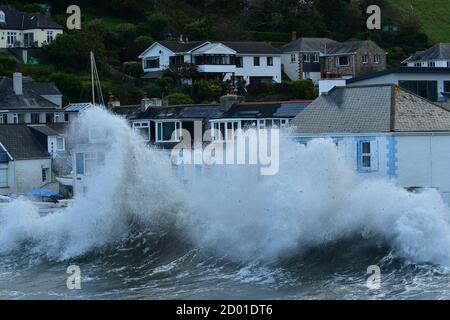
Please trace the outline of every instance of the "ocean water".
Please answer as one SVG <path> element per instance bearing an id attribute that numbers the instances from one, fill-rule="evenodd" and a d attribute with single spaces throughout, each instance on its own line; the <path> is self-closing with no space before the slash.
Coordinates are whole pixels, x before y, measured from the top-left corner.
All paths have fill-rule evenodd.
<path id="1" fill-rule="evenodd" d="M 147 148 L 122 119 L 101 110 L 88 110 L 70 129 L 72 136 L 83 139 L 91 128 L 108 137 L 105 163 L 88 182 L 88 193 L 79 197 L 67 208 L 42 216 L 32 203 L 19 199 L 0 208 L 0 299 L 67 299 L 72 298 L 97 299 L 450 299 L 450 210 L 434 190 L 417 194 L 409 193 L 391 181 L 361 178 L 348 167 L 332 141 L 316 140 L 305 146 L 284 140 L 281 144 L 280 171 L 276 176 L 261 177 L 251 168 L 213 168 L 210 173 L 183 183 L 174 176 L 170 163 L 158 151 Z M 77 264 L 81 271 L 81 290 L 68 290 L 66 283 L 68 278 L 67 267 Z M 377 265 L 381 271 L 381 288 L 369 289 L 367 267 Z"/>

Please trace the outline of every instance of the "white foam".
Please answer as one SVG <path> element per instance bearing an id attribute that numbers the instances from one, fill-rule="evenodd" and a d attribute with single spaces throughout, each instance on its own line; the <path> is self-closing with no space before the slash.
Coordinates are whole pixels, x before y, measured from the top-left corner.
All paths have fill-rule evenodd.
<path id="1" fill-rule="evenodd" d="M 110 146 L 106 154 L 105 166 L 88 183 L 88 195 L 77 198 L 69 208 L 41 218 L 32 204 L 23 200 L 17 200 L 6 206 L 0 211 L 0 253 L 9 253 L 26 242 L 32 250 L 44 254 L 53 259 L 66 259 L 108 246 L 128 237 L 131 221 L 155 228 L 178 228 L 180 233 L 186 234 L 195 245 L 217 255 L 224 255 L 242 261 L 258 259 L 271 260 L 290 255 L 299 255 L 306 249 L 350 237 L 373 238 L 386 241 L 398 255 L 413 261 L 450 265 L 450 211 L 436 191 L 429 191 L 419 194 L 409 193 L 390 181 L 363 179 L 348 168 L 332 142 L 325 139 L 310 142 L 307 148 L 294 142 L 284 141 L 281 145 L 280 171 L 278 175 L 263 178 L 255 175 L 256 171 L 249 168 L 230 170 L 224 167 L 216 168 L 215 174 L 196 179 L 186 187 L 171 176 L 169 160 L 161 157 L 158 151 L 149 149 L 131 130 L 125 120 L 101 110 L 88 110 L 72 128 L 71 133 L 81 137 L 91 126 L 108 132 Z"/>

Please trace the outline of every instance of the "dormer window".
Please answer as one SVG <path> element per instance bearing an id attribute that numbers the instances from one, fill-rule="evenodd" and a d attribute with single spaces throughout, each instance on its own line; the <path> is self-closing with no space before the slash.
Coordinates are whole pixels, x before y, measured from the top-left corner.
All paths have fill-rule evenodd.
<path id="1" fill-rule="evenodd" d="M 1 9 L 0 12 L 0 23 L 5 23 L 5 14 Z"/>

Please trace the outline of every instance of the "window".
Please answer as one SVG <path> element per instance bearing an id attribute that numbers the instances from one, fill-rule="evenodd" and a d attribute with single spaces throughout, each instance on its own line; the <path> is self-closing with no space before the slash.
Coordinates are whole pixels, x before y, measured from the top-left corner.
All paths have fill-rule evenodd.
<path id="1" fill-rule="evenodd" d="M 349 64 L 349 57 L 347 56 L 338 56 L 336 62 L 338 67 L 339 66 L 348 66 Z"/>
<path id="2" fill-rule="evenodd" d="M 59 113 L 55 113 L 54 116 L 54 121 L 55 123 L 59 123 L 60 121 L 60 114 Z"/>
<path id="3" fill-rule="evenodd" d="M 362 63 L 364 64 L 368 64 L 369 63 L 369 59 L 368 55 L 363 55 L 362 58 Z"/>
<path id="4" fill-rule="evenodd" d="M 54 39 L 54 32 L 52 31 L 47 31 L 47 43 L 52 43 Z"/>
<path id="5" fill-rule="evenodd" d="M 166 122 L 157 122 L 156 128 L 156 142 L 176 142 L 181 140 L 181 122 L 175 122 L 170 121 Z"/>
<path id="6" fill-rule="evenodd" d="M 213 129 L 211 133 L 212 137 L 212 140 L 217 141 L 229 141 L 234 139 L 236 131 L 239 127 L 239 123 L 235 121 L 231 122 L 216 122 L 212 123 L 212 129 Z"/>
<path id="7" fill-rule="evenodd" d="M 380 64 L 380 59 L 381 59 L 380 55 L 374 55 L 374 63 L 376 64 Z"/>
<path id="8" fill-rule="evenodd" d="M 199 55 L 194 57 L 195 63 L 195 64 L 200 65 L 231 65 L 236 64 L 235 58 L 234 56 L 217 54 L 206 54 L 204 55 Z"/>
<path id="9" fill-rule="evenodd" d="M 0 10 L 0 22 L 3 22 L 4 24 L 5 20 L 5 13 L 4 12 Z"/>
<path id="10" fill-rule="evenodd" d="M 96 160 L 95 153 L 93 152 L 86 152 L 84 155 L 84 169 L 85 173 L 91 173 L 95 170 L 96 164 Z"/>
<path id="11" fill-rule="evenodd" d="M 421 67 L 422 66 L 421 62 L 415 62 L 414 65 L 416 67 Z"/>
<path id="12" fill-rule="evenodd" d="M 450 92 L 450 81 L 444 81 L 444 92 Z"/>
<path id="13" fill-rule="evenodd" d="M 311 55 L 309 53 L 305 53 L 303 57 L 304 57 L 304 62 L 308 62 L 307 63 L 311 62 Z"/>
<path id="14" fill-rule="evenodd" d="M 289 120 L 287 119 L 261 119 L 263 120 L 258 120 L 258 129 L 263 129 L 278 128 L 282 128 L 287 126 L 289 122 Z"/>
<path id="15" fill-rule="evenodd" d="M 57 150 L 61 151 L 65 149 L 64 146 L 64 139 L 63 137 L 59 137 L 55 140 L 57 141 L 56 146 L 57 144 Z"/>
<path id="16" fill-rule="evenodd" d="M 64 120 L 65 122 L 69 122 L 69 115 L 70 114 L 66 113 L 64 115 Z"/>
<path id="17" fill-rule="evenodd" d="M 14 124 L 18 124 L 19 122 L 19 117 L 17 113 L 13 113 L 15 114 L 12 114 L 12 123 Z"/>
<path id="18" fill-rule="evenodd" d="M 7 114 L 0 114 L 0 124 L 7 124 Z"/>
<path id="19" fill-rule="evenodd" d="M 253 58 L 254 62 L 254 66 L 259 66 L 260 64 L 260 57 L 255 57 Z"/>
<path id="20" fill-rule="evenodd" d="M 447 61 L 447 67 L 450 67 L 450 61 Z"/>
<path id="21" fill-rule="evenodd" d="M 8 164 L 1 164 L 0 167 L 0 187 L 3 188 L 8 187 L 9 183 L 8 185 Z"/>
<path id="22" fill-rule="evenodd" d="M 53 123 L 54 119 L 55 118 L 53 113 L 46 113 L 46 123 Z"/>
<path id="23" fill-rule="evenodd" d="M 273 57 L 267 57 L 267 66 L 273 66 Z"/>
<path id="24" fill-rule="evenodd" d="M 238 68 L 242 68 L 243 66 L 243 57 L 236 57 L 236 67 Z"/>
<path id="25" fill-rule="evenodd" d="M 145 60 L 145 68 L 148 69 L 159 68 L 160 66 L 160 61 L 159 57 L 155 58 L 152 58 Z"/>
<path id="26" fill-rule="evenodd" d="M 438 98 L 438 88 L 437 81 L 399 81 L 399 85 L 404 88 L 422 97 L 434 102 L 437 102 Z"/>
<path id="27" fill-rule="evenodd" d="M 31 123 L 36 124 L 40 123 L 40 113 L 31 113 L 30 119 L 31 117 Z"/>
<path id="28" fill-rule="evenodd" d="M 150 131 L 149 123 L 147 122 L 137 122 L 133 123 L 133 125 L 134 130 L 146 141 L 149 141 L 150 139 Z"/>
<path id="29" fill-rule="evenodd" d="M 319 53 L 314 53 L 313 56 L 313 61 L 314 63 L 318 63 L 319 61 Z"/>
<path id="30" fill-rule="evenodd" d="M 371 168 L 371 145 L 369 141 L 362 141 L 361 144 L 361 168 L 365 170 L 370 170 Z"/>
<path id="31" fill-rule="evenodd" d="M 17 41 L 17 32 L 7 32 L 7 44 L 10 45 L 14 45 Z"/>
<path id="32" fill-rule="evenodd" d="M 429 61 L 427 65 L 429 66 L 427 67 L 435 67 L 435 62 L 433 61 Z"/>
<path id="33" fill-rule="evenodd" d="M 47 168 L 42 168 L 42 182 L 47 182 L 49 178 L 49 169 Z"/>
<path id="34" fill-rule="evenodd" d="M 296 55 L 295 54 L 291 54 L 291 63 L 295 63 L 296 61 Z"/>
<path id="35" fill-rule="evenodd" d="M 76 153 L 75 159 L 76 163 L 76 174 L 79 175 L 83 175 L 84 173 L 84 154 L 82 153 Z"/>

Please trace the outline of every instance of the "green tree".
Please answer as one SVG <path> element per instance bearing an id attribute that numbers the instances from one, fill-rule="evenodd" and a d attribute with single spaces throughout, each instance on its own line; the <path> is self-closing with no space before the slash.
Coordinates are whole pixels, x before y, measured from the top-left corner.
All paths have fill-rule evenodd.
<path id="1" fill-rule="evenodd" d="M 84 88 L 82 79 L 78 76 L 64 72 L 59 71 L 51 74 L 48 78 L 48 82 L 53 82 L 60 90 L 63 94 L 65 96 L 70 100 L 77 100 L 83 97 L 86 92 L 85 88 Z"/>
<path id="2" fill-rule="evenodd" d="M 190 96 L 186 94 L 182 93 L 172 93 L 166 97 L 169 103 L 169 105 L 177 105 L 190 104 L 194 103 L 194 102 Z"/>
<path id="3" fill-rule="evenodd" d="M 211 37 L 212 33 L 212 26 L 204 19 L 200 19 L 202 20 L 197 20 L 187 25 L 186 24 L 185 30 L 190 39 L 195 40 L 203 40 L 208 39 Z"/>
<path id="4" fill-rule="evenodd" d="M 211 81 L 201 80 L 195 82 L 192 86 L 192 91 L 191 95 L 195 101 L 200 103 L 205 102 L 209 102 L 218 101 L 220 97 L 226 93 L 227 89 L 226 84 L 215 81 Z"/>

